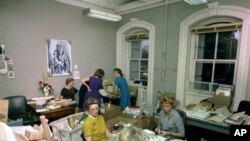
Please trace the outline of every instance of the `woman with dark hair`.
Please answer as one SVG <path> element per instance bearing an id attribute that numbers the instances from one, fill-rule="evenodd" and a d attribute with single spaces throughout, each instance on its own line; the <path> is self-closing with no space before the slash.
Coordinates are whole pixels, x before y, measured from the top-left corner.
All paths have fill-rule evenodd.
<path id="1" fill-rule="evenodd" d="M 66 82 L 66 86 L 61 90 L 61 99 L 70 99 L 75 100 L 74 96 L 78 91 L 77 89 L 72 86 L 74 86 L 73 83 L 74 79 L 72 78 L 67 78 L 65 84 Z"/>
<path id="2" fill-rule="evenodd" d="M 120 103 L 119 103 L 121 110 L 124 110 L 126 107 L 131 105 L 130 100 L 130 91 L 126 80 L 123 76 L 123 74 L 121 70 L 122 69 L 116 68 L 114 70 L 115 78 L 116 76 L 115 83 L 116 88 L 119 88 L 120 90 Z"/>
<path id="3" fill-rule="evenodd" d="M 100 102 L 101 100 L 101 96 L 99 92 L 99 90 L 102 86 L 103 79 L 102 81 L 102 79 L 105 73 L 104 72 L 102 69 L 97 69 L 92 77 L 88 77 L 81 80 L 82 84 L 86 86 L 88 91 L 87 92 L 85 96 L 84 101 L 85 101 L 90 98 L 94 98 L 99 100 Z M 86 83 L 89 82 L 89 84 Z"/>

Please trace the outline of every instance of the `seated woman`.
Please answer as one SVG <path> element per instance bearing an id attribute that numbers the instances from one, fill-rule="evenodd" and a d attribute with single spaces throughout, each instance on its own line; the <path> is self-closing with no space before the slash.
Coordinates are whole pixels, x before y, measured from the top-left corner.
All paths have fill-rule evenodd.
<path id="1" fill-rule="evenodd" d="M 70 78 L 67 78 L 66 81 L 66 85 L 61 91 L 61 95 L 60 99 L 70 99 L 75 100 L 74 96 L 78 91 L 77 89 L 72 86 L 74 86 L 73 83 L 74 79 Z"/>
<path id="2" fill-rule="evenodd" d="M 86 109 L 88 113 L 88 117 L 85 120 L 83 126 L 83 134 L 85 138 L 86 141 L 106 141 L 107 138 L 111 138 L 112 136 L 112 135 L 108 130 L 106 126 L 105 121 L 103 117 L 104 116 L 99 115 L 100 103 L 100 101 L 96 99 L 90 98 L 86 101 L 85 105 L 86 105 L 85 109 Z"/>
<path id="3" fill-rule="evenodd" d="M 184 138 L 185 134 L 185 132 L 183 120 L 181 116 L 179 114 L 173 107 L 174 107 L 175 99 L 172 97 L 167 96 L 163 96 L 160 100 L 160 104 L 162 109 L 160 112 L 159 117 L 159 122 L 157 128 L 155 128 L 155 131 L 160 135 L 165 137 L 176 138 Z"/>

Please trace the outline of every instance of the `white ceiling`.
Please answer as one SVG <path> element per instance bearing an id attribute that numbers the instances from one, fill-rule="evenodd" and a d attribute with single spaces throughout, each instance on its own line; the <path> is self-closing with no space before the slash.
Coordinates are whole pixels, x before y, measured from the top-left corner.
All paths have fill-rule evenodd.
<path id="1" fill-rule="evenodd" d="M 89 8 L 93 8 L 106 11 L 109 12 L 115 13 L 120 15 L 129 13 L 146 9 L 154 7 L 163 5 L 169 3 L 181 1 L 184 1 L 182 0 L 54 0 L 56 1 L 84 8 L 84 9 Z"/>

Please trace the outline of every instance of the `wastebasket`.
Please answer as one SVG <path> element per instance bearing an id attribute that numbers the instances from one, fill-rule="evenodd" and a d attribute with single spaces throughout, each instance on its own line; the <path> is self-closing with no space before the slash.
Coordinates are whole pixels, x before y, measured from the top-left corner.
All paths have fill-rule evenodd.
<path id="1" fill-rule="evenodd" d="M 53 137 L 55 140 L 62 141 L 83 141 L 82 136 L 81 138 L 82 132 L 82 124 L 83 124 L 85 117 L 80 123 L 79 121 L 83 116 L 87 117 L 87 113 L 83 112 L 79 113 L 73 114 L 63 118 L 57 120 L 50 123 L 49 124 L 52 128 L 53 133 Z"/>

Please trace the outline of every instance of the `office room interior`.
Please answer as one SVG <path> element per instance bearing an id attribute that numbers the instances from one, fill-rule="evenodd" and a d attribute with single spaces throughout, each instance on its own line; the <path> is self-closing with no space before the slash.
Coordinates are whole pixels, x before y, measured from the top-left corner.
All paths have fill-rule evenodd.
<path id="1" fill-rule="evenodd" d="M 10 96 L 23 95 L 28 99 L 45 96 L 38 89 L 38 81 L 45 79 L 53 86 L 53 94 L 55 98 L 60 97 L 61 90 L 65 85 L 65 80 L 72 76 L 73 71 L 79 71 L 80 79 L 74 79 L 74 87 L 79 89 L 82 84 L 81 79 L 92 76 L 95 70 L 99 68 L 103 69 L 105 73 L 104 79 L 115 79 L 113 68 L 121 68 L 128 83 L 139 88 L 136 105 L 151 107 L 156 110 L 158 104 L 158 98 L 161 93 L 172 93 L 179 102 L 177 108 L 184 108 L 191 103 L 198 104 L 205 99 L 213 98 L 220 84 L 233 86 L 230 96 L 231 100 L 229 111 L 237 111 L 240 102 L 244 100 L 250 101 L 250 65 L 249 60 L 250 40 L 250 0 L 209 0 L 205 3 L 194 5 L 181 0 L 92 0 L 0 0 L 0 43 L 4 57 L 0 61 L 6 61 L 11 60 L 11 73 L 2 71 L 0 77 L 0 100 Z M 71 49 L 71 72 L 66 75 L 50 75 L 48 67 L 48 43 L 52 40 L 59 40 L 68 41 Z M 82 11 L 91 8 L 119 15 L 123 18 L 116 22 L 90 17 Z M 78 104 L 79 96 L 75 94 L 75 98 Z M 143 41 L 146 52 L 143 56 Z M 139 54 L 138 58 L 132 58 Z"/>

